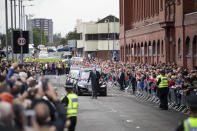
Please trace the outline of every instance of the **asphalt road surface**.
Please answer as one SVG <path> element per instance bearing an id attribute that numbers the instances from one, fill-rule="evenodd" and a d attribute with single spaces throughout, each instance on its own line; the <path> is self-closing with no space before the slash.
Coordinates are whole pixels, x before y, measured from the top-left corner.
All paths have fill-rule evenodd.
<path id="1" fill-rule="evenodd" d="M 122 92 L 116 89 L 108 87 L 108 97 L 100 97 L 96 100 L 94 99 L 90 99 L 90 96 L 79 96 L 79 110 L 77 126 L 76 131 L 174 131 L 178 123 L 185 119 L 186 115 L 173 111 L 174 110 L 164 111 L 160 110 L 156 105 L 150 103 L 146 103 L 136 100 L 134 96 L 129 95 L 128 93 Z M 59 87 L 55 90 L 57 90 L 59 97 L 63 96 L 65 93 L 62 87 L 64 83 L 65 77 L 60 77 L 50 76 L 51 82 L 54 86 Z"/>

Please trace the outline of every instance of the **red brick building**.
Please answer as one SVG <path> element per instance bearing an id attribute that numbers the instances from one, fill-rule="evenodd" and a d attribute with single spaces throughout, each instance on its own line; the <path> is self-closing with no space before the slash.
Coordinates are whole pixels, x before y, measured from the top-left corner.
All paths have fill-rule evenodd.
<path id="1" fill-rule="evenodd" d="M 197 0 L 119 0 L 120 4 L 120 56 L 122 61 L 128 61 L 132 63 L 136 62 L 153 64 L 154 63 L 171 63 L 175 62 L 180 66 L 188 67 L 189 69 L 193 69 L 197 64 Z"/>

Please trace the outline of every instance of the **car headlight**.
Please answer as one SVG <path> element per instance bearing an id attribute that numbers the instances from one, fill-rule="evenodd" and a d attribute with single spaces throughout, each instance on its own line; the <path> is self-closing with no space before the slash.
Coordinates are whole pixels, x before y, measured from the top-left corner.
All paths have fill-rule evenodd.
<path id="1" fill-rule="evenodd" d="M 85 88 L 85 85 L 80 84 L 77 86 L 84 88 Z"/>

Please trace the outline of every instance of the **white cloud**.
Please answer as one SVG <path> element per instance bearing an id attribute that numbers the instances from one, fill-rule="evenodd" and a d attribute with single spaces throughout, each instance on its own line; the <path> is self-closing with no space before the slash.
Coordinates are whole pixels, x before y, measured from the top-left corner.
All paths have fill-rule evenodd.
<path id="1" fill-rule="evenodd" d="M 75 27 L 77 18 L 78 19 L 83 19 L 83 21 L 95 21 L 99 18 L 103 18 L 108 15 L 110 14 L 114 15 L 119 16 L 119 0 L 35 0 L 32 2 L 25 2 L 23 3 L 27 5 L 29 4 L 33 4 L 36 6 L 30 7 L 26 7 L 26 14 L 34 14 L 35 19 L 36 18 L 46 18 L 53 19 L 54 25 L 54 33 L 61 32 L 63 36 L 64 35 Z M 4 26 L 5 20 L 4 15 L 5 17 L 4 8 L 4 0 L 0 0 L 0 26 L 1 24 L 0 32 Z"/>

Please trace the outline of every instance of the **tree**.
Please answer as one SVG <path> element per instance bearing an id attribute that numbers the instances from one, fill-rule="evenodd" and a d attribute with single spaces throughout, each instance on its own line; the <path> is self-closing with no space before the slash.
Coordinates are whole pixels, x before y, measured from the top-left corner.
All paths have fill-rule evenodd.
<path id="1" fill-rule="evenodd" d="M 66 45 L 68 42 L 68 40 L 77 40 L 78 37 L 77 30 L 75 27 L 74 31 L 67 32 L 69 33 L 67 34 L 66 35 L 65 39 L 66 41 Z"/>
<path id="2" fill-rule="evenodd" d="M 67 42 L 66 38 L 61 38 L 60 43 L 62 45 L 66 45 L 67 43 Z"/>
<path id="3" fill-rule="evenodd" d="M 46 45 L 48 41 L 47 36 L 44 32 L 45 31 L 43 31 L 38 28 L 34 28 L 33 31 L 33 43 L 37 46 L 42 44 Z"/>
<path id="4" fill-rule="evenodd" d="M 2 48 L 6 47 L 6 34 L 2 34 L 2 37 L 1 35 L 0 39 L 2 43 L 0 44 L 2 44 Z M 11 44 L 11 29 L 8 29 L 8 46 L 12 45 Z"/>
<path id="5" fill-rule="evenodd" d="M 57 33 L 59 34 L 54 34 L 53 36 L 53 40 L 56 44 L 57 43 L 61 41 L 61 33 Z"/>

